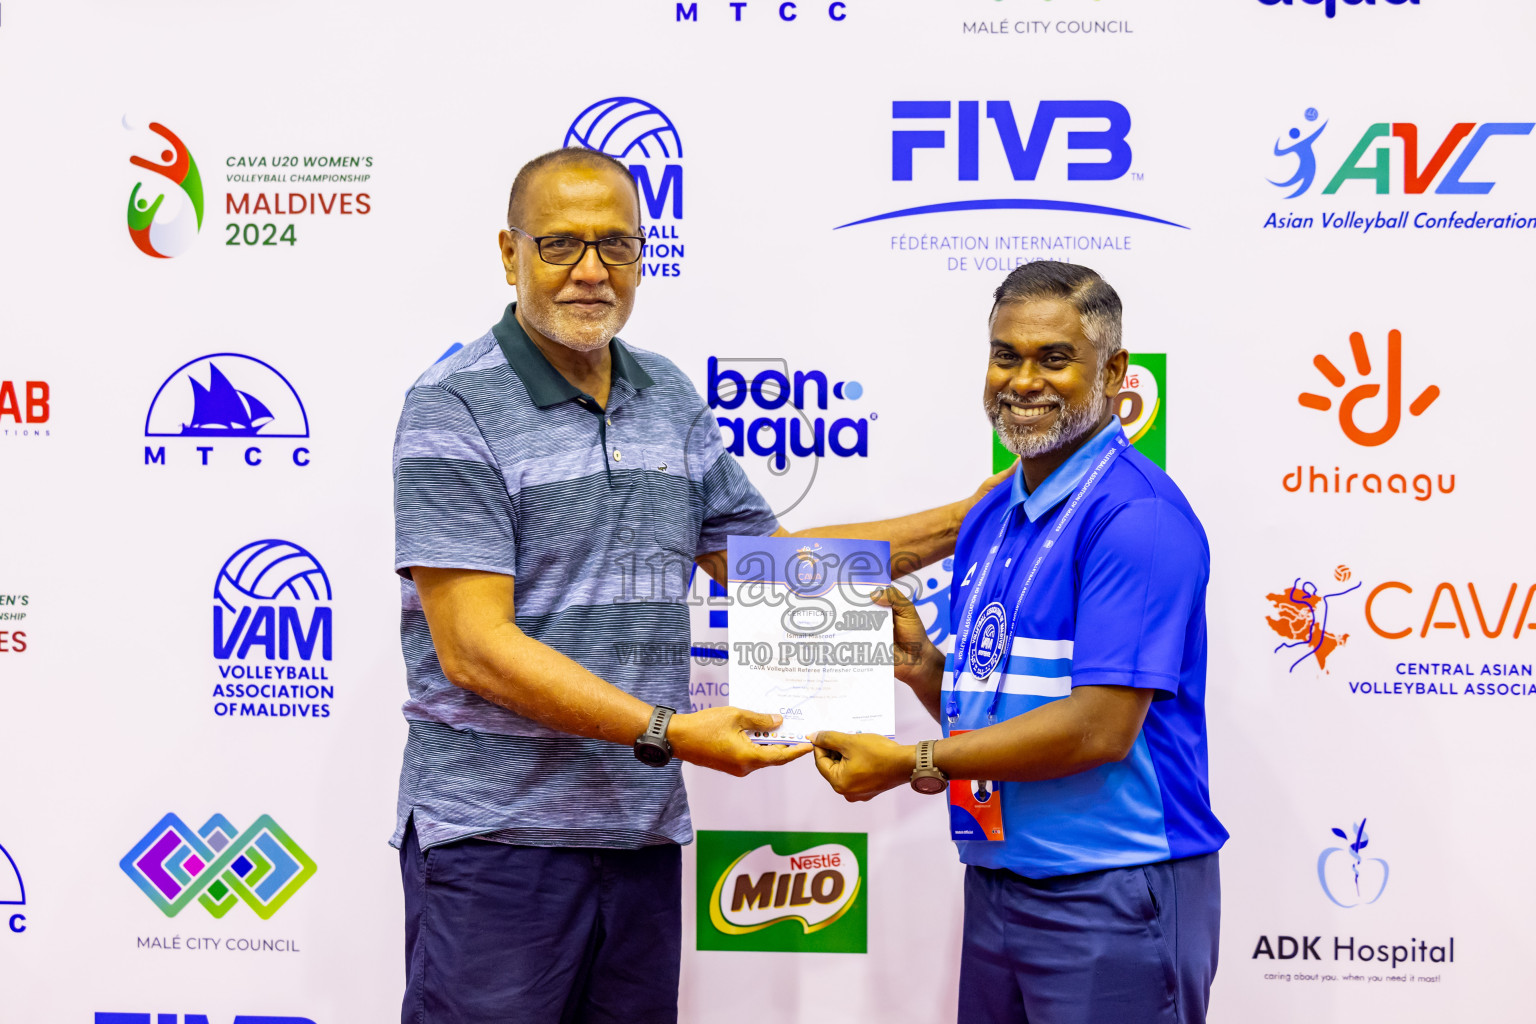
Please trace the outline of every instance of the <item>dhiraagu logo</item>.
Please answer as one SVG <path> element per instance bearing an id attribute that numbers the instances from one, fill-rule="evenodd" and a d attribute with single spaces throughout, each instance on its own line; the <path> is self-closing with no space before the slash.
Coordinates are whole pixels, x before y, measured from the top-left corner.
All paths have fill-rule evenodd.
<path id="1" fill-rule="evenodd" d="M 862 833 L 828 833 L 699 831 L 697 854 L 697 948 L 701 950 L 867 953 L 867 835 Z"/>
<path id="2" fill-rule="evenodd" d="M 1118 396 L 1112 402 L 1127 438 L 1140 452 L 1161 468 L 1166 469 L 1167 423 L 1166 354 L 1131 354 L 1124 383 Z M 993 472 L 999 472 L 1013 463 L 1017 457 L 1005 448 L 994 432 L 993 441 Z"/>

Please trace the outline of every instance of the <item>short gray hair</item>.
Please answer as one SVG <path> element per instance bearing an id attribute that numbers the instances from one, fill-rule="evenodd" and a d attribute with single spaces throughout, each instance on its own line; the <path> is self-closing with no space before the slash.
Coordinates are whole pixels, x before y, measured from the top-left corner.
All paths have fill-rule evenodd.
<path id="1" fill-rule="evenodd" d="M 994 293 L 994 304 L 990 316 L 994 316 L 1002 304 L 1040 299 L 1057 299 L 1069 302 L 1079 314 L 1083 333 L 1096 349 L 1100 370 L 1122 347 L 1122 305 L 1118 294 L 1098 273 L 1082 265 L 1050 261 L 1037 261 L 1022 265 L 1010 272 Z"/>

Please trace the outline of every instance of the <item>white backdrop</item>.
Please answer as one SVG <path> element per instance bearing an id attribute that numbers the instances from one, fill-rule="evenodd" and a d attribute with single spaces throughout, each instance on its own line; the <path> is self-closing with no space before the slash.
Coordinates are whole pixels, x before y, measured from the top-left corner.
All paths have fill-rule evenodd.
<path id="1" fill-rule="evenodd" d="M 208 4 L 13 0 L 0 6 L 0 383 L 0 521 L 0 924 L 0 1019 L 88 1023 L 98 1013 L 288 1016 L 326 1024 L 393 1019 L 403 981 L 397 857 L 387 846 L 404 731 L 388 471 L 392 432 L 405 387 L 449 346 L 478 337 L 510 300 L 493 247 L 512 173 L 604 98 L 635 97 L 666 122 L 630 159 L 684 192 L 680 217 L 666 196 L 654 258 L 625 339 L 668 355 L 706 389 L 708 360 L 767 360 L 861 386 L 806 414 L 865 421 L 868 454 L 804 460 L 775 477 L 760 454 L 742 460 L 794 528 L 904 513 L 967 494 L 991 469 L 988 429 L 979 407 L 989 292 L 1019 257 L 1081 260 L 1104 274 L 1125 299 L 1127 347 L 1168 356 L 1163 410 L 1168 468 L 1204 520 L 1213 548 L 1209 706 L 1214 804 L 1234 836 L 1222 855 L 1225 915 L 1213 1021 L 1515 1021 L 1527 1018 L 1535 884 L 1517 866 L 1532 837 L 1525 793 L 1536 631 L 1524 384 L 1536 375 L 1520 301 L 1536 235 L 1536 169 L 1536 93 L 1527 68 L 1536 15 L 1507 0 L 1307 5 L 1254 0 L 848 0 L 847 5 L 654 1 Z M 688 773 L 700 829 L 867 833 L 867 954 L 696 951 L 692 847 L 685 856 L 684 1020 L 953 1020 L 962 877 L 937 803 L 904 791 L 852 808 L 824 787 L 808 762 L 740 781 Z M 305 598 L 256 593 L 253 605 L 332 619 L 333 654 L 273 661 L 326 674 L 301 717 L 220 716 L 211 618 L 220 569 L 237 549 L 266 538 L 292 542 L 324 569 Z M 241 899 L 219 917 L 194 904 L 167 917 L 118 862 L 172 812 L 194 831 L 219 814 L 239 833 L 266 815 L 317 867 L 278 907 Z M 219 352 L 258 358 L 292 386 L 307 437 L 145 437 L 151 399 L 180 366 Z M 129 156 L 161 160 L 151 121 L 174 131 L 198 163 L 205 216 L 174 259 L 141 253 L 124 222 L 131 188 L 166 194 L 162 221 L 191 200 Z M 1113 126 L 1070 107 L 1027 168 L 1042 100 L 1121 105 L 1131 120 L 1122 142 L 1070 137 Z M 1326 649 L 1275 647 L 1305 633 L 1305 609 L 1282 596 L 1313 583 Z M 1401 331 L 1399 423 L 1386 431 L 1390 330 Z M 1314 181 L 1293 199 L 1299 155 L 1275 156 L 1318 130 Z M 236 380 L 228 357 L 213 363 L 277 415 L 271 375 Z M 1340 403 L 1362 383 L 1378 384 L 1353 413 L 1360 444 L 1341 426 Z M 1358 164 L 1387 174 L 1329 183 L 1375 124 Z M 900 730 L 911 741 L 935 730 L 902 694 Z M 982 206 L 838 226 L 912 207 L 969 202 Z M 1392 946 L 1449 953 L 1455 962 L 1390 962 Z M 906 181 L 894 178 L 907 131 L 923 132 Z M 1510 219 L 1471 227 L 1414 227 L 1452 214 Z M 1417 165 L 1406 172 L 1403 124 L 1417 126 Z M 1366 821 L 1358 892 L 1348 848 Z M 1011 113 L 1020 140 L 1011 165 L 1000 128 Z M 723 643 L 701 607 L 695 644 Z M 291 214 L 290 192 L 336 212 Z M 47 383 L 47 405 L 26 406 L 27 381 Z M 1408 406 L 1432 384 L 1439 395 L 1416 416 Z"/>

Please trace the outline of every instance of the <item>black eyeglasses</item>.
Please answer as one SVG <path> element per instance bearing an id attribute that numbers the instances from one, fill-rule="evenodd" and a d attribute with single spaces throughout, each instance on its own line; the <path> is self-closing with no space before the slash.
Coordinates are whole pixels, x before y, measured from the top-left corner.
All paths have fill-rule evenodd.
<path id="1" fill-rule="evenodd" d="M 584 258 L 588 247 L 596 247 L 601 263 L 608 266 L 621 266 L 634 264 L 641 258 L 645 239 L 639 236 L 616 235 L 590 241 L 565 235 L 534 236 L 513 225 L 512 230 L 528 237 L 536 243 L 540 257 L 544 262 L 556 265 L 575 265 Z"/>

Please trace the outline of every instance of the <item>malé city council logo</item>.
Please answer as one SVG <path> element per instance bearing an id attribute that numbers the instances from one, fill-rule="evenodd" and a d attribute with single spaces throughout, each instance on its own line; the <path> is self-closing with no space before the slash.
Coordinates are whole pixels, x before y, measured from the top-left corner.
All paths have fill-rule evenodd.
<path id="1" fill-rule="evenodd" d="M 217 813 L 195 832 L 173 812 L 161 819 L 120 861 L 120 867 L 167 917 L 175 917 L 195 899 L 215 918 L 221 918 L 242 901 L 262 919 L 270 919 L 317 871 L 316 863 L 266 814 L 242 832 L 225 817 Z"/>
<path id="2" fill-rule="evenodd" d="M 129 195 L 126 214 L 129 236 L 140 251 L 154 258 L 169 258 L 181 255 L 191 247 L 201 227 L 204 211 L 204 193 L 200 173 L 189 149 L 175 133 L 159 122 L 150 122 L 147 129 L 159 136 L 165 146 L 157 161 L 134 155 L 128 159 L 133 166 L 152 173 L 154 177 L 143 178 L 134 184 Z M 122 121 L 124 129 L 134 131 L 138 128 L 125 116 Z M 174 190 L 167 187 L 167 181 L 176 186 Z"/>

